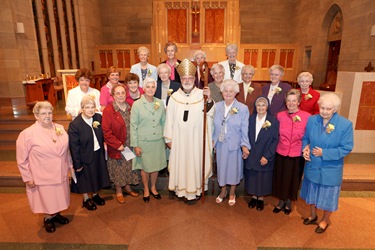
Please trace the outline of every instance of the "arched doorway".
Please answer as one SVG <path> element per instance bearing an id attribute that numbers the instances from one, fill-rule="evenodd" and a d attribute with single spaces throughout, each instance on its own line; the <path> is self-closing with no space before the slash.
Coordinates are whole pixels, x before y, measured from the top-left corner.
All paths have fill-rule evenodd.
<path id="1" fill-rule="evenodd" d="M 343 26 L 343 15 L 341 9 L 337 4 L 332 5 L 325 18 L 323 22 L 323 27 L 329 27 L 328 30 L 327 39 L 328 47 L 326 63 L 325 81 L 318 87 L 322 90 L 331 91 L 335 91 L 337 75 L 339 63 L 339 57 L 340 53 L 341 41 Z"/>

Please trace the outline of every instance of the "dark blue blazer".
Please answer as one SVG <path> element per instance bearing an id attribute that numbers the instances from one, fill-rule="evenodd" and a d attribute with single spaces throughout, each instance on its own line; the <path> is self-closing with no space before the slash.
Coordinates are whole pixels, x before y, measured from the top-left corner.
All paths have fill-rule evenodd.
<path id="1" fill-rule="evenodd" d="M 92 163 L 93 159 L 94 151 L 94 139 L 92 129 L 83 119 L 80 113 L 69 125 L 68 131 L 69 139 L 69 146 L 72 158 L 73 164 L 74 169 L 78 169 L 83 166 L 87 166 Z M 100 124 L 98 127 L 93 129 L 97 138 L 102 153 L 104 158 L 104 147 L 103 143 L 104 139 L 102 129 L 102 116 L 97 113 L 93 117 L 93 122 L 97 120 Z"/>
<path id="2" fill-rule="evenodd" d="M 277 113 L 281 111 L 286 109 L 285 100 L 286 94 L 291 88 L 291 86 L 290 85 L 286 83 L 280 82 L 278 86 L 279 87 L 283 90 L 280 93 L 274 94 L 270 107 L 270 111 L 271 115 L 276 116 Z M 270 85 L 272 84 L 266 84 L 262 89 L 262 95 L 264 96 L 268 96 L 268 93 L 270 89 Z"/>
<path id="3" fill-rule="evenodd" d="M 175 79 L 173 80 L 176 82 L 181 83 L 180 77 L 177 71 L 177 67 L 175 67 L 174 70 Z M 182 61 L 177 59 L 177 63 L 180 64 L 181 62 Z M 161 80 L 159 76 L 158 77 L 158 81 Z M 166 61 L 161 62 L 164 63 L 166 63 Z"/>
<path id="4" fill-rule="evenodd" d="M 163 81 L 159 80 L 157 82 L 157 88 L 154 96 L 160 99 L 161 99 L 162 87 L 162 82 Z M 180 83 L 178 82 L 170 81 L 170 89 L 173 89 L 173 93 L 172 91 L 171 95 L 180 88 Z M 167 96 L 166 103 L 167 106 L 169 101 L 170 96 Z"/>
<path id="5" fill-rule="evenodd" d="M 258 135 L 257 141 L 255 143 L 256 123 L 256 119 L 257 113 L 255 113 L 249 117 L 249 128 L 248 132 L 249 140 L 251 148 L 249 157 L 245 161 L 245 166 L 244 166 L 247 170 L 264 171 L 273 171 L 274 162 L 277 144 L 278 144 L 279 132 L 279 123 L 277 119 L 271 115 L 267 113 L 266 118 L 271 124 L 271 126 L 267 128 L 262 128 Z M 260 163 L 260 158 L 265 157 L 268 161 L 267 165 L 262 166 Z"/>

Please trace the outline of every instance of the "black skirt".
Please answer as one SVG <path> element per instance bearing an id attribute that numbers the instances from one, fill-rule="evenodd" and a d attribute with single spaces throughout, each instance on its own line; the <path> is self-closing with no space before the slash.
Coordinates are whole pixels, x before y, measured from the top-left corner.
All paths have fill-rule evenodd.
<path id="1" fill-rule="evenodd" d="M 277 153 L 276 154 L 275 163 L 273 176 L 272 195 L 281 200 L 297 200 L 298 192 L 300 184 L 301 179 L 299 171 L 300 171 L 301 157 L 293 157 L 283 156 Z"/>
<path id="2" fill-rule="evenodd" d="M 102 149 L 93 152 L 93 160 L 91 164 L 87 166 L 84 166 L 83 170 L 79 172 L 75 172 L 77 179 L 77 184 L 72 179 L 71 186 L 71 192 L 76 193 L 94 193 L 98 192 L 102 188 L 109 187 L 110 183 L 108 171 Z"/>
<path id="3" fill-rule="evenodd" d="M 272 180 L 273 172 L 271 171 L 256 171 L 252 169 L 250 170 L 245 169 L 244 171 L 245 181 L 245 187 L 246 191 L 249 195 L 262 196 L 266 196 L 271 194 L 272 192 Z"/>

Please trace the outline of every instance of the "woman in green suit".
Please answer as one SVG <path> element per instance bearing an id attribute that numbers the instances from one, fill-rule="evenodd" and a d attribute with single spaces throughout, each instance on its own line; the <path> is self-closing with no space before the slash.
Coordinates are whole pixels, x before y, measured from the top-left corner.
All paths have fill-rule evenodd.
<path id="1" fill-rule="evenodd" d="M 147 204 L 150 200 L 150 193 L 156 199 L 162 199 L 156 188 L 156 184 L 158 176 L 158 171 L 166 167 L 166 160 L 165 145 L 163 135 L 165 120 L 165 111 L 163 101 L 155 97 L 154 96 L 156 90 L 157 84 L 153 78 L 148 77 L 144 80 L 143 85 L 144 95 L 133 104 L 131 114 L 131 129 L 130 133 L 131 137 L 131 145 L 134 149 L 136 157 L 133 161 L 133 169 L 140 169 L 144 188 L 144 195 L 143 199 Z M 149 188 L 149 180 L 151 180 L 151 191 Z"/>

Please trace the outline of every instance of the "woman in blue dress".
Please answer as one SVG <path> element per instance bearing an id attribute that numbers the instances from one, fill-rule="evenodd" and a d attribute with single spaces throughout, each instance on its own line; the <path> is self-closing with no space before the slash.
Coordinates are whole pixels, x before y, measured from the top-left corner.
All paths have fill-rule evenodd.
<path id="1" fill-rule="evenodd" d="M 221 203 L 227 194 L 227 190 L 226 185 L 230 186 L 228 205 L 233 206 L 236 201 L 235 191 L 236 187 L 240 182 L 243 177 L 243 159 L 246 159 L 249 155 L 250 144 L 249 143 L 248 134 L 249 112 L 247 106 L 237 101 L 235 97 L 239 91 L 239 85 L 233 80 L 225 80 L 220 89 L 225 100 L 217 103 L 214 118 L 214 123 L 213 144 L 216 150 L 217 168 L 217 176 L 221 191 L 219 195 L 216 199 L 216 203 Z"/>
<path id="2" fill-rule="evenodd" d="M 332 213 L 338 209 L 338 201 L 342 182 L 344 157 L 350 153 L 353 147 L 353 132 L 352 123 L 345 118 L 337 114 L 337 110 L 339 109 L 341 102 L 340 98 L 334 93 L 329 93 L 320 97 L 318 102 L 319 108 L 319 115 L 311 116 L 308 121 L 305 134 L 303 138 L 303 156 L 306 161 L 304 172 L 304 179 L 302 185 L 300 197 L 310 205 L 310 216 L 304 219 L 303 223 L 306 225 L 316 224 L 318 218 L 317 213 L 317 209 L 323 209 L 323 217 L 315 230 L 316 233 L 324 233 L 328 227 L 329 219 Z"/>

